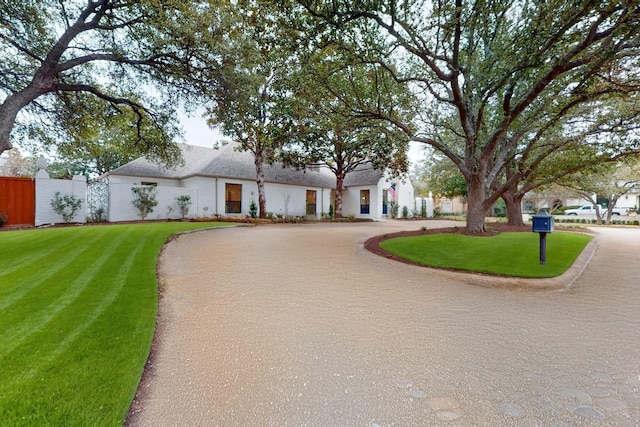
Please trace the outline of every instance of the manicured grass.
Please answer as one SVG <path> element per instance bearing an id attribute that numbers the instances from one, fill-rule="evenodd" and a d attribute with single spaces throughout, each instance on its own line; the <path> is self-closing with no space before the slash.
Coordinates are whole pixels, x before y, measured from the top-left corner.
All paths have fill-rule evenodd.
<path id="1" fill-rule="evenodd" d="M 546 265 L 541 266 L 539 262 L 539 237 L 537 233 L 515 233 L 507 232 L 491 237 L 481 237 L 453 234 L 440 234 L 395 238 L 383 241 L 380 245 L 383 249 L 410 261 L 427 266 L 509 276 L 534 278 L 553 277 L 563 274 L 573 263 L 592 237 L 586 234 L 562 232 L 555 232 L 547 235 L 547 248 Z"/>
<path id="2" fill-rule="evenodd" d="M 215 223 L 168 222 L 144 224 L 70 227 L 0 233 L 0 424 L 15 426 L 122 426 L 134 395 L 148 355 L 156 321 L 157 301 L 156 261 L 163 243 L 176 232 L 229 224 Z"/>

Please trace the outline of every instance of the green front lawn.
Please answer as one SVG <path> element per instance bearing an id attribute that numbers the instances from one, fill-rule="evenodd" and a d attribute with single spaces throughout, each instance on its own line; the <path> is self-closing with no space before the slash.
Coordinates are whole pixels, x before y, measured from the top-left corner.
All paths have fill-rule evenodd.
<path id="1" fill-rule="evenodd" d="M 47 426 L 119 426 L 123 424 L 147 359 L 156 321 L 157 301 L 156 261 L 162 246 L 168 237 L 176 232 L 229 224 L 215 223 L 170 222 L 142 224 L 70 227 L 0 233 L 0 379 L 0 419 L 2 425 Z"/>
<path id="2" fill-rule="evenodd" d="M 553 277 L 563 274 L 573 263 L 593 236 L 584 234 L 564 232 L 555 232 L 547 235 L 547 248 L 546 265 L 542 266 L 539 262 L 539 237 L 537 233 L 523 233 L 506 232 L 492 237 L 482 237 L 454 234 L 437 234 L 409 237 L 393 238 L 380 243 L 381 248 L 404 259 L 426 266 L 510 276 L 534 278 Z"/>

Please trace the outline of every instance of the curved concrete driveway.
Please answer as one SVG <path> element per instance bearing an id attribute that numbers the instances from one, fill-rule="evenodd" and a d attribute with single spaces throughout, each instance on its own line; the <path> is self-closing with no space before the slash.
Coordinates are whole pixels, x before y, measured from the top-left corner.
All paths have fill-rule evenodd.
<path id="1" fill-rule="evenodd" d="M 479 287 L 461 283 L 455 275 L 391 261 L 364 251 L 361 244 L 370 236 L 407 229 L 418 229 L 423 223 L 389 221 L 380 223 L 281 225 L 216 230 L 181 236 L 166 247 L 161 260 L 162 290 L 157 348 L 149 375 L 140 389 L 129 424 L 144 426 L 279 426 L 283 425 L 340 426 L 436 425 L 519 426 L 637 426 L 640 420 L 640 229 L 599 229 L 599 246 L 585 271 L 566 292 Z M 447 225 L 432 221 L 423 224 L 430 227 Z"/>

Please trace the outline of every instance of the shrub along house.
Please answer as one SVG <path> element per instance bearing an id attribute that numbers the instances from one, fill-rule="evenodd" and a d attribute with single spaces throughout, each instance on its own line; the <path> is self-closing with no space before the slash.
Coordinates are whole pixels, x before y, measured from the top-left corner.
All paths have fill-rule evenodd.
<path id="1" fill-rule="evenodd" d="M 177 217 L 176 198 L 186 194 L 192 198 L 189 217 L 218 215 L 225 216 L 249 216 L 252 202 L 257 203 L 257 189 L 254 159 L 252 153 L 236 151 L 237 144 L 228 144 L 217 149 L 180 144 L 184 165 L 171 168 L 165 168 L 144 158 L 139 158 L 105 174 L 110 186 L 109 221 L 121 221 L 137 219 L 137 210 L 131 205 L 132 196 L 131 187 L 138 185 L 157 186 L 159 204 L 148 219 Z M 272 165 L 265 165 L 265 190 L 267 202 L 267 212 L 275 215 L 308 217 L 316 219 L 329 212 L 334 197 L 336 178 L 327 168 L 310 168 L 298 170 L 276 163 Z M 343 215 L 364 218 L 379 219 L 387 214 L 387 206 L 394 192 L 398 203 L 412 209 L 413 191 L 412 183 L 398 180 L 392 183 L 384 172 L 364 166 L 346 176 L 343 198 Z M 391 193 L 387 190 L 393 186 Z"/>

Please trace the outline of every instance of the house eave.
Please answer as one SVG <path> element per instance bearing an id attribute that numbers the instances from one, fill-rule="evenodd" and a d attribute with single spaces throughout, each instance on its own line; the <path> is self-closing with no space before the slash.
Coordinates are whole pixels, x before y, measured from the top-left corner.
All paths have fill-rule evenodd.
<path id="1" fill-rule="evenodd" d="M 255 178 L 252 179 L 248 178 L 237 177 L 225 175 L 218 175 L 198 173 L 193 173 L 195 174 L 190 174 L 178 179 L 182 180 L 192 178 L 199 177 L 208 178 L 223 179 L 241 181 L 247 181 L 256 182 Z M 284 185 L 288 185 L 298 187 L 316 188 L 329 189 L 335 189 L 335 187 L 321 185 L 315 184 L 304 184 L 288 182 L 284 182 L 269 180 L 265 179 L 264 182 L 270 184 Z"/>

